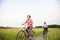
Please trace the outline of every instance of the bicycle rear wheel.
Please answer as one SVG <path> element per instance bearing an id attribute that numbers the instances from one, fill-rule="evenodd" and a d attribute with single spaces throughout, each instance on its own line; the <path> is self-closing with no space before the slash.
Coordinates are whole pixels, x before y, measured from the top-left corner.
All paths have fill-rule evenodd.
<path id="1" fill-rule="evenodd" d="M 20 31 L 17 33 L 16 40 L 25 40 L 26 39 L 23 31 Z"/>
<path id="2" fill-rule="evenodd" d="M 31 31 L 30 35 L 29 40 L 33 40 L 32 39 L 34 36 L 35 32 L 33 31 Z"/>
<path id="3" fill-rule="evenodd" d="M 35 33 L 34 31 L 31 31 L 31 37 L 33 37 Z"/>

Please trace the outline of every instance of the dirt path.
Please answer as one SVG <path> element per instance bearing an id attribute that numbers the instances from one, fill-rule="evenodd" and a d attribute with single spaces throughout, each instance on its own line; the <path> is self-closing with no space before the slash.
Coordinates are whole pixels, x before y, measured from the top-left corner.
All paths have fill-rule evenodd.
<path id="1" fill-rule="evenodd" d="M 43 33 L 42 35 L 35 37 L 32 38 L 32 40 L 45 40 L 43 36 Z M 49 35 L 51 33 L 46 34 Z"/>
<path id="2" fill-rule="evenodd" d="M 45 40 L 43 37 L 43 35 L 35 37 L 33 37 L 32 40 Z"/>

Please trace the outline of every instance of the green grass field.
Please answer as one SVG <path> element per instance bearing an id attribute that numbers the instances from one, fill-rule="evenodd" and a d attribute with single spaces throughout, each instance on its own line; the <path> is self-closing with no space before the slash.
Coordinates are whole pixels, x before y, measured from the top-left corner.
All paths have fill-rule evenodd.
<path id="1" fill-rule="evenodd" d="M 19 30 L 22 30 L 17 28 L 16 28 L 14 29 L 0 29 L 0 40 L 16 40 L 16 34 L 17 34 Z M 58 28 L 49 28 L 49 34 L 47 38 L 45 39 L 48 40 L 60 40 L 59 36 L 60 38 L 60 29 Z M 35 32 L 34 36 L 37 36 L 42 34 L 43 30 L 42 28 L 35 28 L 33 29 Z"/>
<path id="2" fill-rule="evenodd" d="M 47 37 L 46 36 L 46 40 L 60 40 L 60 28 L 53 28 L 49 33 Z"/>

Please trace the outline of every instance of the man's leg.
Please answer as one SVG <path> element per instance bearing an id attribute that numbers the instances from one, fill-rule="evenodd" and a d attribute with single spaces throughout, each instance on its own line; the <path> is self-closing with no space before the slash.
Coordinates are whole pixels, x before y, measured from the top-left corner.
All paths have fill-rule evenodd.
<path id="1" fill-rule="evenodd" d="M 45 33 L 45 29 L 44 27 L 43 34 L 44 36 Z"/>
<path id="2" fill-rule="evenodd" d="M 46 36 L 48 32 L 48 28 L 46 28 Z"/>
<path id="3" fill-rule="evenodd" d="M 44 39 L 45 37 L 46 33 L 45 35 L 46 31 L 46 28 L 45 27 L 43 31 L 43 35 Z"/>

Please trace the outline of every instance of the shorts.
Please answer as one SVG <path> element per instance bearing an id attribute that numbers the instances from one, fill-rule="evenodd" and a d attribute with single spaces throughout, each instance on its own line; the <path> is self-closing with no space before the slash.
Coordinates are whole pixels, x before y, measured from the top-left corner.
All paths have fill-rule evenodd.
<path id="1" fill-rule="evenodd" d="M 27 33 L 31 33 L 32 29 L 31 27 L 27 27 L 26 30 Z"/>

